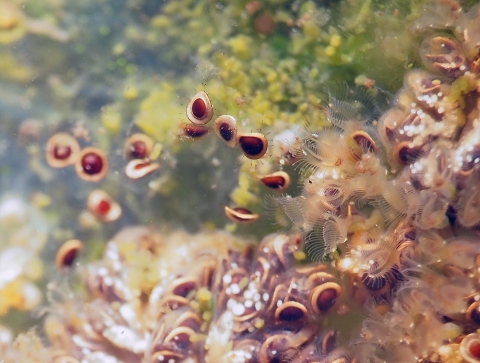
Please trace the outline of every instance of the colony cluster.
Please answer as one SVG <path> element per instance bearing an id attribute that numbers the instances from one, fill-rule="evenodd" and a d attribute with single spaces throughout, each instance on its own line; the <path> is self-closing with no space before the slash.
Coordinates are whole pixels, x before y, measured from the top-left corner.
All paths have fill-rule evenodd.
<path id="1" fill-rule="evenodd" d="M 233 363 L 294 361 L 303 362 L 317 361 L 342 363 L 353 362 L 352 357 L 343 349 L 337 346 L 337 330 L 324 328 L 331 315 L 347 318 L 350 309 L 337 272 L 332 266 L 321 264 L 298 266 L 295 255 L 302 249 L 300 235 L 277 234 L 266 237 L 257 248 L 251 243 L 222 232 L 202 233 L 191 235 L 180 232 L 158 234 L 144 227 L 132 227 L 121 231 L 108 243 L 102 260 L 91 263 L 82 268 L 80 272 L 89 297 L 88 302 L 83 302 L 68 287 L 63 279 L 51 282 L 48 288 L 51 305 L 46 311 L 44 330 L 52 345 L 47 349 L 33 332 L 19 336 L 11 349 L 8 345 L 10 336 L 4 331 L 1 349 L 6 362 L 53 362 L 57 363 L 100 362 L 109 363 L 132 362 L 229 362 Z M 185 264 L 193 267 L 185 270 Z"/>
<path id="2" fill-rule="evenodd" d="M 372 100 L 358 91 L 330 92 L 326 112 L 332 128 L 315 130 L 312 126 L 306 127 L 302 135 L 294 137 L 286 151 L 295 159 L 305 173 L 303 192 L 299 197 L 284 196 L 270 200 L 275 218 L 281 226 L 303 234 L 307 251 L 313 260 L 334 260 L 335 267 L 351 276 L 355 297 L 371 305 L 371 317 L 364 322 L 360 339 L 354 342 L 361 353 L 358 359 L 379 362 L 480 362 L 480 341 L 478 311 L 479 289 L 478 262 L 480 215 L 480 77 L 479 70 L 480 29 L 478 23 L 480 7 L 475 5 L 467 14 L 455 2 L 443 2 L 416 23 L 417 31 L 430 31 L 420 48 L 422 62 L 428 71 L 414 68 L 406 73 L 403 87 L 396 96 L 391 108 L 376 119 L 372 114 Z"/>

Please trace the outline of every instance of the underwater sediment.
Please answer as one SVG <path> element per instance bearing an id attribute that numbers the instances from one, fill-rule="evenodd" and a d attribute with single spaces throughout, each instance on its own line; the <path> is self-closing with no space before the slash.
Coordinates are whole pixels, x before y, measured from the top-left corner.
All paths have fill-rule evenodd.
<path id="1" fill-rule="evenodd" d="M 0 362 L 108 363 L 149 362 L 227 362 L 231 363 L 326 362 L 470 362 L 480 362 L 480 190 L 480 5 L 450 1 L 380 4 L 373 1 L 191 1 L 106 0 L 101 2 L 33 2 L 0 1 L 0 153 L 0 192 Z"/>

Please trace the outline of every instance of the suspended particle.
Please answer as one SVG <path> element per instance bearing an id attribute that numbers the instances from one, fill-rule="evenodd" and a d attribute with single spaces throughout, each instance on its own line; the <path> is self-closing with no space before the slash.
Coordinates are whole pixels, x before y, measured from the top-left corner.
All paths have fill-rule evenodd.
<path id="1" fill-rule="evenodd" d="M 221 115 L 215 120 L 214 125 L 214 130 L 218 137 L 224 141 L 228 146 L 232 148 L 236 146 L 236 134 L 237 136 L 236 120 L 233 116 L 227 115 Z"/>
<path id="2" fill-rule="evenodd" d="M 237 141 L 246 157 L 253 160 L 259 159 L 264 156 L 267 150 L 268 146 L 268 141 L 264 135 L 259 133 L 243 133 L 237 135 Z"/>
<path id="3" fill-rule="evenodd" d="M 86 181 L 95 182 L 99 181 L 104 178 L 107 173 L 108 169 L 108 162 L 107 158 L 105 154 L 102 150 L 95 147 L 87 147 L 81 151 L 76 161 L 76 171 L 78 176 L 82 179 Z"/>
<path id="4" fill-rule="evenodd" d="M 87 207 L 89 211 L 99 219 L 105 222 L 115 221 L 121 216 L 122 210 L 119 204 L 105 192 L 101 190 L 93 190 L 89 196 L 87 202 Z"/>
<path id="5" fill-rule="evenodd" d="M 126 166 L 125 171 L 127 177 L 134 180 L 139 179 L 159 169 L 160 164 L 152 162 L 148 159 L 134 159 L 129 162 Z"/>
<path id="6" fill-rule="evenodd" d="M 80 147 L 76 139 L 72 136 L 66 133 L 57 133 L 48 140 L 46 144 L 46 158 L 47 162 L 51 167 L 56 168 L 60 168 L 68 166 L 74 164 L 77 158 L 80 151 Z"/>
<path id="7" fill-rule="evenodd" d="M 148 136 L 140 133 L 137 133 L 132 135 L 126 140 L 124 153 L 126 160 L 139 159 L 143 159 L 148 158 L 152 150 L 154 145 L 154 141 Z"/>
<path id="8" fill-rule="evenodd" d="M 256 221 L 260 216 L 259 214 L 255 214 L 251 212 L 251 211 L 245 208 L 239 207 L 231 208 L 227 206 L 224 207 L 224 208 L 226 216 L 232 221 L 238 223 L 248 223 Z"/>
<path id="9" fill-rule="evenodd" d="M 208 96 L 206 92 L 202 91 L 196 94 L 191 100 L 187 106 L 186 113 L 188 119 L 194 124 L 200 125 L 204 125 L 208 123 L 212 119 L 213 115 L 213 108 Z"/>
<path id="10" fill-rule="evenodd" d="M 61 246 L 57 252 L 55 260 L 56 266 L 60 269 L 67 267 L 71 267 L 77 256 L 83 247 L 83 243 L 79 240 L 73 239 L 75 240 L 70 240 L 66 242 Z"/>
<path id="11" fill-rule="evenodd" d="M 290 176 L 286 173 L 282 171 L 280 171 L 272 174 L 261 177 L 260 180 L 263 184 L 269 188 L 273 189 L 277 191 L 282 191 L 286 189 L 290 186 Z"/>

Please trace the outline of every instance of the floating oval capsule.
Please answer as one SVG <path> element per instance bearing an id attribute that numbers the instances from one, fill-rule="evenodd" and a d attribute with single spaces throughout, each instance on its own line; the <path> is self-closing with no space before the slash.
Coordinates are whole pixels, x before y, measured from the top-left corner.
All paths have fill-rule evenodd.
<path id="1" fill-rule="evenodd" d="M 270 188 L 278 191 L 282 191 L 286 189 L 290 186 L 290 178 L 288 174 L 282 171 L 280 171 L 260 178 L 260 181 L 266 186 Z"/>
<path id="2" fill-rule="evenodd" d="M 88 181 L 95 182 L 99 181 L 104 178 L 108 170 L 108 161 L 106 156 L 104 152 L 100 149 L 93 147 L 87 147 L 81 151 L 76 161 L 76 171 L 78 176 L 84 180 Z"/>
<path id="3" fill-rule="evenodd" d="M 241 223 L 247 223 L 257 221 L 260 216 L 259 214 L 255 214 L 250 211 L 247 209 L 239 207 L 233 208 L 231 208 L 227 206 L 226 205 L 224 209 L 227 217 L 234 222 Z"/>
<path id="4" fill-rule="evenodd" d="M 233 116 L 227 115 L 220 115 L 215 121 L 214 130 L 218 137 L 224 141 L 228 146 L 232 148 L 236 146 L 236 134 L 237 136 L 236 120 Z"/>
<path id="5" fill-rule="evenodd" d="M 48 140 L 46 144 L 46 159 L 48 164 L 52 167 L 56 168 L 60 168 L 68 166 L 74 164 L 78 156 L 80 149 L 80 147 L 76 139 L 72 136 L 66 133 L 57 133 Z"/>
<path id="6" fill-rule="evenodd" d="M 211 103 L 206 92 L 202 91 L 196 94 L 191 100 L 187 106 L 186 113 L 188 119 L 194 124 L 200 125 L 204 125 L 212 119 L 213 115 L 213 108 Z"/>
<path id="7" fill-rule="evenodd" d="M 125 172 L 128 177 L 135 180 L 143 177 L 153 172 L 159 168 L 160 164 L 152 162 L 147 159 L 136 159 L 129 161 L 125 169 Z"/>
<path id="8" fill-rule="evenodd" d="M 81 249 L 83 248 L 83 243 L 79 240 L 73 239 L 75 240 L 70 240 L 66 242 L 61 246 L 57 252 L 55 260 L 56 264 L 59 269 L 72 266 L 72 265 Z"/>
<path id="9" fill-rule="evenodd" d="M 148 136 L 140 133 L 137 133 L 132 135 L 126 140 L 125 147 L 124 155 L 127 160 L 138 159 L 143 159 L 148 158 L 152 150 L 154 145 L 154 141 Z"/>
<path id="10" fill-rule="evenodd" d="M 122 212 L 120 205 L 114 200 L 105 192 L 101 190 L 93 190 L 89 196 L 87 202 L 87 207 L 89 211 L 99 219 L 105 222 L 113 221 L 119 218 Z"/>
<path id="11" fill-rule="evenodd" d="M 244 154 L 247 158 L 255 160 L 260 158 L 266 153 L 268 146 L 268 141 L 264 135 L 259 133 L 243 133 L 238 135 L 237 136 L 237 141 L 241 148 Z"/>
<path id="12" fill-rule="evenodd" d="M 192 124 L 183 124 L 181 125 L 180 136 L 181 138 L 196 139 L 198 139 L 208 134 L 209 130 L 208 128 L 202 125 Z"/>

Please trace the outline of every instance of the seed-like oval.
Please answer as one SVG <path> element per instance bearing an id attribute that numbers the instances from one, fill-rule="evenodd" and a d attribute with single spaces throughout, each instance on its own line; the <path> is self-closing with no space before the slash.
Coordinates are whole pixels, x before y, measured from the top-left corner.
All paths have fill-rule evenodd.
<path id="1" fill-rule="evenodd" d="M 122 210 L 119 204 L 105 192 L 102 190 L 93 190 L 89 196 L 87 202 L 87 207 L 89 211 L 99 219 L 105 222 L 115 221 L 121 216 Z"/>
<path id="2" fill-rule="evenodd" d="M 131 179 L 135 180 L 143 177 L 153 172 L 159 168 L 160 164 L 152 162 L 148 159 L 135 159 L 128 162 L 125 171 L 126 175 Z"/>
<path id="3" fill-rule="evenodd" d="M 46 144 L 46 159 L 48 164 L 52 167 L 57 168 L 61 168 L 70 165 L 74 164 L 78 156 L 80 149 L 80 147 L 76 139 L 72 136 L 68 134 L 64 133 L 57 133 L 48 140 Z"/>
<path id="4" fill-rule="evenodd" d="M 187 106 L 186 113 L 187 117 L 193 124 L 202 125 L 206 124 L 212 119 L 213 115 L 213 108 L 208 96 L 205 91 L 201 91 L 196 94 L 191 100 Z"/>
<path id="5" fill-rule="evenodd" d="M 247 223 L 257 221 L 260 216 L 259 214 L 255 214 L 248 210 L 248 209 L 240 207 L 232 208 L 225 206 L 224 208 L 226 216 L 231 220 L 234 222 L 239 223 Z"/>
<path id="6" fill-rule="evenodd" d="M 180 138 L 197 139 L 198 139 L 208 134 L 209 130 L 208 128 L 202 125 L 194 124 L 183 124 L 181 125 L 180 134 Z"/>
<path id="7" fill-rule="evenodd" d="M 313 289 L 311 296 L 311 304 L 314 311 L 318 314 L 325 314 L 328 310 L 334 306 L 337 300 L 341 293 L 341 287 L 336 283 L 332 282 L 328 282 L 318 286 Z"/>
<path id="8" fill-rule="evenodd" d="M 282 171 L 280 171 L 272 174 L 261 177 L 260 180 L 264 185 L 270 188 L 278 191 L 282 191 L 286 189 L 290 186 L 290 178 L 288 174 Z"/>
<path id="9" fill-rule="evenodd" d="M 99 181 L 104 178 L 108 170 L 108 161 L 106 156 L 104 152 L 100 149 L 93 147 L 87 147 L 81 151 L 76 162 L 76 171 L 78 176 L 84 180 L 94 182 Z"/>
<path id="10" fill-rule="evenodd" d="M 57 252 L 55 260 L 56 266 L 60 269 L 72 266 L 72 265 L 81 249 L 83 248 L 83 243 L 79 240 L 76 239 L 67 241 L 61 246 Z"/>
<path id="11" fill-rule="evenodd" d="M 232 147 L 236 147 L 236 137 L 237 131 L 236 124 L 236 120 L 233 116 L 227 115 L 221 115 L 215 120 L 214 125 L 214 130 L 218 137 L 224 141 L 228 146 Z"/>
<path id="12" fill-rule="evenodd" d="M 307 310 L 303 304 L 293 301 L 289 301 L 284 303 L 279 307 L 275 311 L 275 318 L 282 321 L 287 322 L 291 322 L 300 320 L 307 316 Z"/>
<path id="13" fill-rule="evenodd" d="M 127 160 L 138 159 L 143 159 L 148 158 L 152 150 L 154 145 L 154 141 L 148 136 L 140 133 L 137 133 L 132 135 L 126 140 L 124 153 Z"/>
<path id="14" fill-rule="evenodd" d="M 247 158 L 255 160 L 261 158 L 266 153 L 268 146 L 268 141 L 264 135 L 259 133 L 243 133 L 237 135 L 237 141 L 241 148 L 244 154 Z"/>

